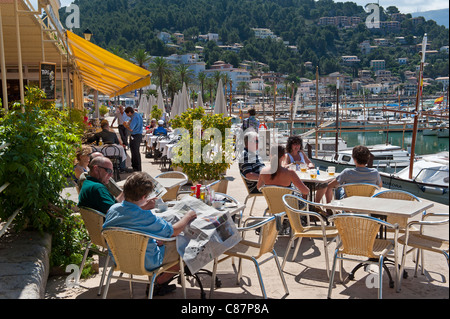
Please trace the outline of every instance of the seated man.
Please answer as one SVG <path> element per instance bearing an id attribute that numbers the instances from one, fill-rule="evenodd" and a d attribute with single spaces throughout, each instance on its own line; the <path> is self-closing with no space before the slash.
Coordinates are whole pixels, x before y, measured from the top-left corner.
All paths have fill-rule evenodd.
<path id="1" fill-rule="evenodd" d="M 99 145 L 100 138 L 102 140 L 104 144 L 116 144 L 121 145 L 117 136 L 117 134 L 110 130 L 110 128 L 108 120 L 102 120 L 100 125 L 101 125 L 102 132 L 95 133 L 92 137 L 88 138 L 87 142 L 90 143 L 94 143 L 94 141 L 96 145 Z"/>
<path id="2" fill-rule="evenodd" d="M 113 173 L 113 165 L 110 159 L 100 156 L 92 160 L 89 165 L 89 174 L 82 184 L 79 195 L 79 201 L 78 205 L 91 208 L 106 214 L 109 208 L 116 203 L 116 199 L 109 191 L 105 185 L 107 185 Z"/>
<path id="3" fill-rule="evenodd" d="M 109 182 L 105 185 L 109 192 L 116 198 L 117 202 L 121 202 L 123 199 L 123 193 L 121 188 L 117 184 L 112 177 L 110 177 Z M 87 176 L 89 175 L 88 172 L 83 172 L 78 179 L 77 185 L 79 190 L 81 190 L 83 183 L 86 179 Z M 99 152 L 95 152 L 90 154 L 90 161 L 97 157 L 101 157 L 105 156 L 101 153 Z"/>
<path id="4" fill-rule="evenodd" d="M 259 176 L 261 169 L 265 166 L 258 154 L 258 133 L 251 131 L 244 134 L 244 145 L 243 162 L 240 162 L 239 165 L 240 172 L 246 179 L 247 186 L 250 193 L 259 193 L 259 190 L 257 188 L 257 184 Z"/>
<path id="5" fill-rule="evenodd" d="M 167 129 L 162 125 L 164 125 L 164 121 L 163 120 L 159 120 L 158 123 L 158 127 L 156 127 L 153 131 L 153 135 L 156 136 L 166 136 L 167 134 Z"/>
<path id="6" fill-rule="evenodd" d="M 348 168 L 342 171 L 338 177 L 328 184 L 326 195 L 326 200 L 328 204 L 331 201 L 333 196 L 333 189 L 343 184 L 356 183 L 367 183 L 376 185 L 382 188 L 382 182 L 381 177 L 379 173 L 376 168 L 370 168 L 366 167 L 367 164 L 370 158 L 370 151 L 367 147 L 359 145 L 354 147 L 352 152 L 352 156 L 355 164 L 355 168 Z M 345 194 L 343 192 L 339 194 L 339 198 L 343 198 L 341 197 Z"/>
<path id="7" fill-rule="evenodd" d="M 144 172 L 135 172 L 127 178 L 123 188 L 125 198 L 123 202 L 113 205 L 109 210 L 103 228 L 110 227 L 121 227 L 153 234 L 157 236 L 168 238 L 177 236 L 192 220 L 196 218 L 196 214 L 192 209 L 181 219 L 173 225 L 161 218 L 153 214 L 150 209 L 153 209 L 155 202 L 149 202 L 148 195 L 152 192 L 154 187 L 150 175 Z M 162 244 L 153 239 L 149 239 L 145 256 L 145 267 L 149 272 L 161 266 L 179 259 L 175 241 Z M 156 278 L 157 284 L 155 288 L 155 294 L 163 292 L 160 290 L 173 290 L 166 283 L 175 275 L 172 273 L 164 273 Z M 177 271 L 179 266 L 172 267 L 170 271 Z"/>

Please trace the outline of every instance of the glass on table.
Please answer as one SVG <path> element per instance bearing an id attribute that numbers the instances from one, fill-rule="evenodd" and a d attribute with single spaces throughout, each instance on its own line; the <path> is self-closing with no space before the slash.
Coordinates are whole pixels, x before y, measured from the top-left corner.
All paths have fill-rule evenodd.
<path id="1" fill-rule="evenodd" d="M 317 177 L 317 170 L 315 169 L 310 169 L 309 172 L 311 179 L 316 179 Z"/>
<path id="2" fill-rule="evenodd" d="M 307 171 L 308 166 L 307 165 L 306 163 L 301 163 L 299 164 L 300 166 L 300 170 L 302 173 L 306 173 Z"/>
<path id="3" fill-rule="evenodd" d="M 334 176 L 335 174 L 335 168 L 334 166 L 330 166 L 327 168 L 327 172 L 329 176 Z"/>

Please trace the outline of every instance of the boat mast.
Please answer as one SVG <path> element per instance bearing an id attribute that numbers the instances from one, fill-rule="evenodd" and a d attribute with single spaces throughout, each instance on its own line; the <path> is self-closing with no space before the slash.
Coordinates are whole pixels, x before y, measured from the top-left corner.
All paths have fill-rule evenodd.
<path id="1" fill-rule="evenodd" d="M 336 94 L 336 127 L 335 146 L 335 152 L 337 155 L 338 151 L 338 146 L 339 128 L 339 77 L 337 77 Z"/>
<path id="2" fill-rule="evenodd" d="M 318 123 L 318 115 L 319 109 L 318 111 L 319 95 L 319 76 L 318 65 L 316 68 L 316 108 L 315 127 L 315 157 L 318 158 L 318 128 L 319 130 Z"/>
<path id="3" fill-rule="evenodd" d="M 418 87 L 416 97 L 416 105 L 415 110 L 414 121 L 412 141 L 410 158 L 409 173 L 409 179 L 412 179 L 414 159 L 415 153 L 415 147 L 417 135 L 419 114 L 419 104 L 423 86 L 423 71 L 425 59 L 425 55 L 427 43 L 427 34 L 425 33 L 422 44 L 421 58 L 419 75 L 418 82 Z"/>

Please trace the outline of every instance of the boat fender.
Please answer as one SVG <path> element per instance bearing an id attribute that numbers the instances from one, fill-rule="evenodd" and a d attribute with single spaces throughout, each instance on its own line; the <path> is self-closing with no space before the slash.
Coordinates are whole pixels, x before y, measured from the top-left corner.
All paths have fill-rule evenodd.
<path id="1" fill-rule="evenodd" d="M 265 128 L 263 129 L 267 130 L 267 126 L 263 123 L 262 122 L 259 126 L 259 129 Z"/>
<path id="2" fill-rule="evenodd" d="M 422 186 L 421 185 L 421 190 L 425 193 L 433 194 L 442 195 L 446 193 L 446 189 L 438 187 Z"/>

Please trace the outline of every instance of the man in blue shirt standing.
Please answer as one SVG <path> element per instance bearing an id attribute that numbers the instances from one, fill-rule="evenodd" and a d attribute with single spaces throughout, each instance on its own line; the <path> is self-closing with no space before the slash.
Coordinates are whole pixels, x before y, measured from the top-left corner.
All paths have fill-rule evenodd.
<path id="1" fill-rule="evenodd" d="M 125 127 L 131 132 L 129 147 L 130 145 L 131 159 L 132 167 L 134 171 L 142 171 L 141 162 L 140 145 L 142 141 L 143 125 L 143 121 L 142 116 L 134 111 L 133 107 L 127 107 L 125 110 L 126 115 L 130 118 L 130 121 L 124 123 Z"/>

